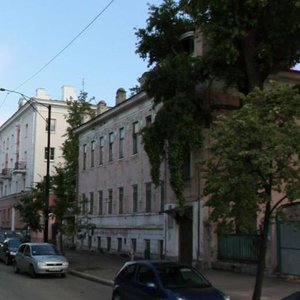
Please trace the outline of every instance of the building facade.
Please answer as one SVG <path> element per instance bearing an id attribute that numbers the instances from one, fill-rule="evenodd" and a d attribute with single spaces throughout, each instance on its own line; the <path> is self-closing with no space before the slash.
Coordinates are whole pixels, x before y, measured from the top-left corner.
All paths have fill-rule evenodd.
<path id="1" fill-rule="evenodd" d="M 79 127 L 76 131 L 79 137 L 78 199 L 82 212 L 78 219 L 81 228 L 76 237 L 76 247 L 123 254 L 133 253 L 138 257 L 181 259 L 185 261 L 194 261 L 198 259 L 200 254 L 200 232 L 202 228 L 199 219 L 203 213 L 198 195 L 198 187 L 196 183 L 197 174 L 190 168 L 193 164 L 189 164 L 189 173 L 186 192 L 187 206 L 187 220 L 177 220 L 174 212 L 177 205 L 177 200 L 169 184 L 169 172 L 165 163 L 161 167 L 161 178 L 160 185 L 156 186 L 152 183 L 150 173 L 150 166 L 147 155 L 143 148 L 141 130 L 153 122 L 156 114 L 152 100 L 147 97 L 146 93 L 140 92 L 127 100 L 123 90 L 119 88 L 116 99 L 116 106 L 98 115 L 93 119 Z"/>
<path id="2" fill-rule="evenodd" d="M 0 226 L 1 230 L 19 230 L 24 228 L 24 224 L 20 221 L 17 210 L 15 211 L 14 206 L 24 192 L 29 191 L 37 183 L 42 181 L 46 175 L 48 146 L 48 123 L 49 109 L 51 113 L 50 130 L 50 177 L 54 172 L 54 167 L 63 162 L 61 146 L 65 139 L 64 135 L 68 126 L 66 119 L 68 108 L 66 100 L 75 99 L 76 97 L 73 87 L 69 86 L 62 86 L 62 100 L 52 100 L 46 93 L 44 89 L 36 89 L 36 97 L 28 99 L 20 98 L 18 110 L 0 127 L 0 164 L 1 168 L 0 177 Z"/>

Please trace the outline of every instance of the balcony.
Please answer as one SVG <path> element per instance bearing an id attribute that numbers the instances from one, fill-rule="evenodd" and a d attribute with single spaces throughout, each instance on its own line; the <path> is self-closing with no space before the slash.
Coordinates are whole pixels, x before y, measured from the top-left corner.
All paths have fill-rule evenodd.
<path id="1" fill-rule="evenodd" d="M 0 178 L 5 179 L 10 179 L 12 176 L 12 169 L 10 168 L 3 168 L 1 173 Z"/>
<path id="2" fill-rule="evenodd" d="M 14 168 L 13 172 L 14 174 L 18 173 L 25 174 L 26 172 L 26 161 L 18 161 L 20 162 L 16 162 Z"/>

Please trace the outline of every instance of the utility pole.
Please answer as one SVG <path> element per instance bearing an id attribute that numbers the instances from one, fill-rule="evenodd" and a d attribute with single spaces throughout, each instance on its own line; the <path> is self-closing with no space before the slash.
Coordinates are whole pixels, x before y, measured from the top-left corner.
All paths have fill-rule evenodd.
<path id="1" fill-rule="evenodd" d="M 48 108 L 47 131 L 47 155 L 46 159 L 47 163 L 46 167 L 45 188 L 45 198 L 44 219 L 44 242 L 48 242 L 48 235 L 49 215 L 49 194 L 50 188 L 50 154 L 51 146 L 50 148 L 51 134 L 51 106 L 49 103 Z"/>

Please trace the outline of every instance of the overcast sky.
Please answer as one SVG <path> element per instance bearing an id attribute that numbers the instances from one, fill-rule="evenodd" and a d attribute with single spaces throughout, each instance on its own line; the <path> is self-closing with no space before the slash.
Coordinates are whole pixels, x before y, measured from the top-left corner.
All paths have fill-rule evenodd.
<path id="1" fill-rule="evenodd" d="M 137 40 L 134 28 L 145 28 L 148 15 L 148 7 L 147 3 L 159 5 L 161 0 L 19 0 L 1 0 L 1 18 L 0 67 L 0 87 L 12 90 L 16 90 L 30 97 L 35 96 L 36 88 L 45 88 L 48 94 L 55 99 L 61 99 L 61 86 L 66 85 L 73 85 L 78 95 L 83 88 L 88 93 L 88 97 L 96 97 L 95 105 L 99 100 L 105 100 L 108 105 L 114 105 L 116 89 L 123 87 L 130 94 L 129 89 L 137 84 L 137 80 L 147 69 L 147 64 L 135 53 Z M 17 110 L 19 95 L 0 92 L 0 125 Z"/>

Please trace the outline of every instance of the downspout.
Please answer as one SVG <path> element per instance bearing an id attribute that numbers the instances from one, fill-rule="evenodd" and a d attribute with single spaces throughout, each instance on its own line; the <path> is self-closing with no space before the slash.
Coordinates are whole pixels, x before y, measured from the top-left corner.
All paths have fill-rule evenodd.
<path id="1" fill-rule="evenodd" d="M 201 181 L 200 170 L 200 164 L 198 164 L 198 173 L 197 171 L 198 177 L 198 224 L 197 228 L 198 232 L 198 237 L 197 254 L 197 263 L 200 268 L 202 267 L 201 264 L 201 219 L 202 221 L 201 214 L 201 184 L 200 179 Z"/>
<path id="2" fill-rule="evenodd" d="M 275 219 L 276 218 L 277 236 L 277 248 L 278 266 L 278 272 L 281 273 L 282 271 L 282 262 L 281 245 L 281 224 L 279 214 L 279 208 L 276 213 Z"/>

